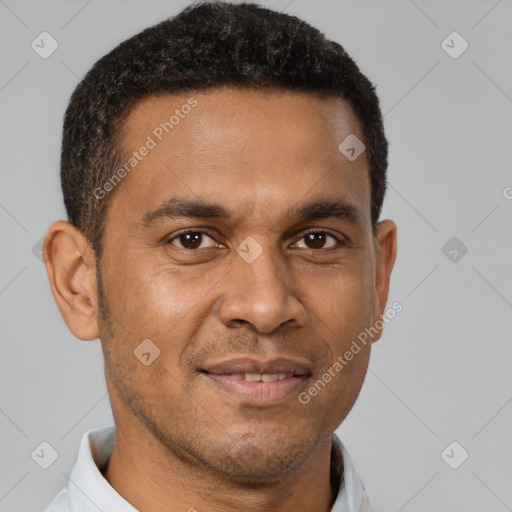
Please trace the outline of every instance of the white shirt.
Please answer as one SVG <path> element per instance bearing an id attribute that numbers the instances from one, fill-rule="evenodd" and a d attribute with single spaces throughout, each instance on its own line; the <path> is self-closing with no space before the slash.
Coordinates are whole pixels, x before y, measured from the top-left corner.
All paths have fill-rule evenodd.
<path id="1" fill-rule="evenodd" d="M 67 485 L 57 495 L 44 512 L 139 512 L 122 497 L 121 497 L 102 475 L 101 470 L 106 465 L 114 447 L 116 435 L 116 425 L 109 425 L 86 432 L 82 439 L 77 461 L 73 468 Z M 345 448 L 334 434 L 331 461 L 331 481 L 340 482 L 340 489 L 331 512 L 371 512 L 364 488 L 355 473 L 352 462 Z"/>

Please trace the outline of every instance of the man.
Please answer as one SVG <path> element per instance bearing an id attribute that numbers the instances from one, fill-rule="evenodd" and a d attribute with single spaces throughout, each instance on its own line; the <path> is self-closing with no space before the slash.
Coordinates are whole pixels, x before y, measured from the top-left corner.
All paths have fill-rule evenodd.
<path id="1" fill-rule="evenodd" d="M 198 4 L 124 42 L 96 63 L 72 95 L 64 121 L 61 167 L 62 186 L 69 222 L 57 221 L 49 229 L 43 249 L 52 292 L 69 330 L 81 340 L 101 339 L 106 378 L 115 424 L 86 433 L 69 483 L 56 497 L 46 511 L 159 512 L 273 511 L 342 512 L 369 511 L 366 494 L 347 452 L 334 433 L 355 403 L 367 370 L 372 343 L 380 338 L 396 247 L 396 226 L 391 220 L 378 221 L 386 186 L 387 146 L 376 90 L 341 47 L 301 20 L 256 5 L 221 3 Z"/>

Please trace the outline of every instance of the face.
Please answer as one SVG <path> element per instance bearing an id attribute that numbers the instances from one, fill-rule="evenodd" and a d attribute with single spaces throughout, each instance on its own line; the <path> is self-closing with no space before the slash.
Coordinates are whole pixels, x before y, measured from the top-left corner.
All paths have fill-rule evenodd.
<path id="1" fill-rule="evenodd" d="M 116 423 L 137 422 L 156 436 L 165 448 L 227 476 L 268 478 L 300 466 L 345 418 L 358 396 L 367 368 L 370 350 L 369 343 L 306 404 L 299 400 L 348 349 L 361 331 L 375 323 L 386 303 L 393 239 L 385 225 L 374 240 L 370 222 L 370 182 L 365 154 L 350 162 L 337 147 L 351 133 L 363 139 L 358 121 L 345 100 L 278 91 L 263 94 L 247 90 L 217 89 L 205 93 L 152 97 L 137 105 L 126 120 L 121 139 L 126 161 L 138 151 L 137 162 L 117 186 L 108 208 L 100 268 L 103 304 L 98 323 Z M 161 127 L 177 111 L 172 126 Z M 379 260 L 379 239 L 384 247 Z"/>

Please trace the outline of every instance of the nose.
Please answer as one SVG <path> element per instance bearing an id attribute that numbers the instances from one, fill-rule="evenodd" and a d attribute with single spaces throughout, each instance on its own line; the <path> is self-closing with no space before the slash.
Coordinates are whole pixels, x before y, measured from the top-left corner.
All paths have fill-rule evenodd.
<path id="1" fill-rule="evenodd" d="M 235 327 L 251 324 L 257 332 L 267 334 L 284 327 L 297 328 L 305 324 L 307 316 L 306 310 L 300 300 L 293 292 L 293 276 L 291 270 L 286 268 L 286 263 L 273 250 L 266 247 L 256 260 L 249 263 L 237 255 L 234 266 L 229 276 L 227 291 L 224 295 L 220 307 L 220 319 L 226 326 Z"/>

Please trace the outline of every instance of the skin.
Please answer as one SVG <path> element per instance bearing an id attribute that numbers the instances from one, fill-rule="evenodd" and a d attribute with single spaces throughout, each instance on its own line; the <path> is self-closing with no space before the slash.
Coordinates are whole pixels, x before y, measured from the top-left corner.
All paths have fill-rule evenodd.
<path id="1" fill-rule="evenodd" d="M 105 359 L 105 375 L 117 431 L 116 445 L 104 476 L 118 493 L 142 512 L 205 511 L 329 511 L 335 497 L 329 483 L 331 436 L 352 408 L 367 372 L 371 342 L 305 406 L 294 396 L 275 406 L 249 404 L 215 386 L 197 370 L 206 363 L 240 355 L 300 357 L 310 362 L 313 372 L 300 391 L 306 390 L 346 351 L 360 332 L 372 325 L 384 314 L 396 251 L 396 226 L 390 219 L 379 222 L 374 237 L 370 222 L 370 182 L 365 152 L 352 163 L 339 152 L 338 145 L 351 133 L 363 139 L 357 119 L 344 99 L 285 91 L 261 92 L 223 88 L 200 93 L 151 97 L 136 105 L 123 126 L 122 145 L 127 158 L 144 143 L 153 130 L 193 96 L 198 103 L 116 188 L 108 208 L 100 268 L 103 308 L 99 308 L 94 254 L 79 229 L 59 220 L 50 227 L 44 249 L 50 285 L 65 322 L 76 337 L 85 340 L 100 338 Z M 180 218 L 162 219 L 147 228 L 141 220 L 171 195 L 216 203 L 231 211 L 231 219 Z M 303 222 L 294 215 L 297 206 L 319 199 L 341 200 L 355 207 L 357 220 L 330 218 Z M 134 349 L 147 338 L 160 349 L 160 356 L 147 367 L 134 356 Z M 259 258 L 248 264 L 235 250 L 250 235 L 263 248 Z M 185 229 L 207 232 L 196 244 L 176 235 Z M 317 232 L 314 244 L 305 237 L 307 231 Z"/>

